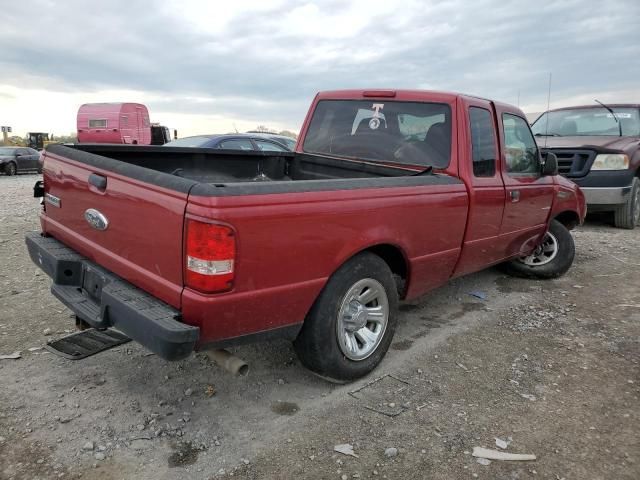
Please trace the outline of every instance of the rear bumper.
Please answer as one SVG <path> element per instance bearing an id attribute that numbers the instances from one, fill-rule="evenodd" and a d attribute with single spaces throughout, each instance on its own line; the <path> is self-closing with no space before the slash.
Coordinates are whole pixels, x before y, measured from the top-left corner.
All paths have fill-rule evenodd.
<path id="1" fill-rule="evenodd" d="M 115 327 L 162 358 L 168 360 L 180 360 L 190 355 L 199 337 L 199 328 L 182 323 L 178 320 L 180 312 L 159 300 L 100 267 L 53 238 L 43 236 L 36 232 L 26 235 L 26 243 L 31 259 L 54 281 L 50 291 L 80 318 L 95 328 L 104 328 Z"/>

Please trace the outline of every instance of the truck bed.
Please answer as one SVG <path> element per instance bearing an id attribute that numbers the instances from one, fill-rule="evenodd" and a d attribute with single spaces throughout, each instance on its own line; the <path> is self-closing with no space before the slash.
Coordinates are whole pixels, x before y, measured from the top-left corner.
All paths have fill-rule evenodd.
<path id="1" fill-rule="evenodd" d="M 414 167 L 378 165 L 372 162 L 352 161 L 317 155 L 283 152 L 257 152 L 222 150 L 202 148 L 155 147 L 80 144 L 71 146 L 53 146 L 47 151 L 100 168 L 126 170 L 128 166 L 141 167 L 148 170 L 202 183 L 215 184 L 273 182 L 295 182 L 315 180 L 368 179 L 410 176 L 421 172 Z M 143 173 L 129 167 L 127 174 L 135 178 L 135 173 Z M 270 188 L 258 187 L 259 190 L 270 190 Z M 119 160 L 118 165 L 108 161 Z M 291 186 L 282 188 L 291 192 Z"/>

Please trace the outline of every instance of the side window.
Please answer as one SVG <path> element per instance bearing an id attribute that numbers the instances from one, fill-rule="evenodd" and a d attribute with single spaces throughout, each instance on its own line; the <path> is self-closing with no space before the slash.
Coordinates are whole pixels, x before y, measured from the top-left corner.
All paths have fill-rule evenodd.
<path id="1" fill-rule="evenodd" d="M 275 151 L 282 152 L 287 151 L 285 147 L 276 144 L 271 142 L 260 140 L 254 140 L 257 145 L 259 150 L 264 151 Z"/>
<path id="2" fill-rule="evenodd" d="M 253 150 L 253 145 L 249 139 L 228 139 L 230 140 L 225 140 L 219 143 L 217 148 L 221 149 L 240 150 Z"/>
<path id="3" fill-rule="evenodd" d="M 475 177 L 494 177 L 496 170 L 496 160 L 497 156 L 496 152 L 495 131 L 491 114 L 487 109 L 476 107 L 470 107 L 469 112 L 472 146 L 472 151 L 473 173 Z"/>
<path id="4" fill-rule="evenodd" d="M 89 122 L 89 128 L 106 128 L 107 126 L 107 120 L 105 119 L 90 119 Z"/>
<path id="5" fill-rule="evenodd" d="M 507 172 L 512 176 L 538 176 L 540 173 L 540 165 L 537 146 L 526 121 L 520 117 L 509 114 L 503 114 L 502 119 L 503 123 L 506 165 Z"/>

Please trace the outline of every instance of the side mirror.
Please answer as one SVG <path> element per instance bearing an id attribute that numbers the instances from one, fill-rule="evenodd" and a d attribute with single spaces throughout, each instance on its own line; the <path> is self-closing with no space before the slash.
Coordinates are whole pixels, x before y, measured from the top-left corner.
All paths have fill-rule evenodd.
<path id="1" fill-rule="evenodd" d="M 558 174 L 558 163 L 557 158 L 555 154 L 551 152 L 544 152 L 542 155 L 542 176 L 554 176 Z"/>

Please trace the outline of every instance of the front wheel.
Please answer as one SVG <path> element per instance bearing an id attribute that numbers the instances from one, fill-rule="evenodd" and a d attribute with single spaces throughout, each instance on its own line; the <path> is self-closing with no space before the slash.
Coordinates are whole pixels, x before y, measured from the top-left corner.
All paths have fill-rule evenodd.
<path id="1" fill-rule="evenodd" d="M 636 177 L 633 181 L 631 191 L 626 203 L 618 207 L 614 212 L 614 224 L 616 228 L 633 229 L 640 224 L 640 179 Z"/>
<path id="2" fill-rule="evenodd" d="M 295 350 L 302 363 L 317 375 L 334 382 L 349 382 L 370 373 L 380 362 L 387 352 L 396 328 L 398 300 L 397 288 L 390 269 L 380 257 L 371 253 L 362 253 L 351 259 L 333 274 L 308 314 L 301 331 L 294 343 Z"/>
<path id="3" fill-rule="evenodd" d="M 507 274 L 528 278 L 549 279 L 559 277 L 568 271 L 572 264 L 575 256 L 575 246 L 573 238 L 565 226 L 556 220 L 552 220 L 548 231 L 543 238 L 542 243 L 529 255 L 518 258 L 503 264 L 503 268 Z"/>

